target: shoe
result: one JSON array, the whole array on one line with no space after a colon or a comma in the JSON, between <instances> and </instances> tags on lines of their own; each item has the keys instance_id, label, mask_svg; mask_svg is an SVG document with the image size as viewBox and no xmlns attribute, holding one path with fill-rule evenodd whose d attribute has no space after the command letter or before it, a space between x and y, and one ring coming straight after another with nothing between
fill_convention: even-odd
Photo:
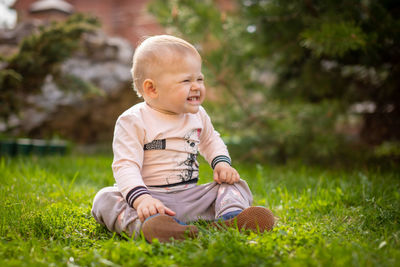
<instances>
[{"instance_id":1,"label":"shoe","mask_svg":"<svg viewBox=\"0 0 400 267\"><path fill-rule=\"evenodd\" d=\"M151 243L154 238L156 238L162 243L171 241L170 239L172 238L176 240L183 240L187 237L194 238L198 236L198 230L196 226L192 225L184 225L179 223L172 217L167 215L161 214L157 214L146 219L142 226L142 231L144 236L147 241Z\"/></svg>"},{"instance_id":2,"label":"shoe","mask_svg":"<svg viewBox=\"0 0 400 267\"><path fill-rule=\"evenodd\" d=\"M236 217L226 220L218 220L215 222L213 222L213 226L219 227L223 226L224 227L235 227L237 226L239 230L250 230L255 232L259 232L261 233L265 231L271 231L273 228L275 219L273 213L269 209L262 207L250 207L240 212Z\"/></svg>"}]
</instances>

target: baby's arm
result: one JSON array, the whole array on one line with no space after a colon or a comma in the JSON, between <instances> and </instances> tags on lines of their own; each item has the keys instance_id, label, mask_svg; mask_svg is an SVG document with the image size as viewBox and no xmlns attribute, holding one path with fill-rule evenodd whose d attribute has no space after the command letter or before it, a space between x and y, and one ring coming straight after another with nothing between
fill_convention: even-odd
<instances>
[{"instance_id":1,"label":"baby's arm","mask_svg":"<svg viewBox=\"0 0 400 267\"><path fill-rule=\"evenodd\" d=\"M240 181L240 177L238 173L231 165L231 160L226 146L223 141L220 137L219 133L215 131L213 126L209 117L203 108L201 108L200 113L203 123L203 130L200 136L200 144L199 146L200 152L210 164L210 166L214 169L213 180L219 184L224 183L232 184Z\"/></svg>"},{"instance_id":2,"label":"baby's arm","mask_svg":"<svg viewBox=\"0 0 400 267\"><path fill-rule=\"evenodd\" d=\"M158 213L162 214L175 215L173 211L168 208L160 201L151 196L141 176L141 167L143 163L144 151L143 153L144 139L144 133L143 124L140 117L133 114L123 114L118 118L115 129L113 144L114 159L112 164L114 176L120 191L130 206L136 209L140 220L143 221L150 216Z\"/></svg>"},{"instance_id":3,"label":"baby's arm","mask_svg":"<svg viewBox=\"0 0 400 267\"><path fill-rule=\"evenodd\" d=\"M213 177L214 181L218 183L219 184L224 183L233 184L237 182L239 182L240 178L239 173L232 167L227 163L225 162L220 162L215 165Z\"/></svg>"},{"instance_id":4,"label":"baby's arm","mask_svg":"<svg viewBox=\"0 0 400 267\"><path fill-rule=\"evenodd\" d=\"M159 200L152 197L152 196L148 194L144 194L135 199L135 200L133 204L134 210L135 208L137 212L140 220L142 223L147 218L158 213L161 214L166 214L172 216L176 215L176 213L167 207Z\"/></svg>"}]
</instances>

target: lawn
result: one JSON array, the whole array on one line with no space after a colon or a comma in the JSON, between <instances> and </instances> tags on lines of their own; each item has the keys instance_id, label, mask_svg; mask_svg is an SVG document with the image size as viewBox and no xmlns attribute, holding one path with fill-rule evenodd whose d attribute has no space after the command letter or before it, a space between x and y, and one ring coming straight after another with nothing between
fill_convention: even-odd
<instances>
[{"instance_id":1,"label":"lawn","mask_svg":"<svg viewBox=\"0 0 400 267\"><path fill-rule=\"evenodd\" d=\"M110 233L95 222L90 213L92 199L100 188L114 183L110 166L113 158L106 156L57 156L53 157L0 158L0 266L173 266L265 266L272 265L297 266L400 266L400 173L398 167L363 167L339 169L305 166L298 164L279 166L248 164L236 166L254 193L255 204L269 207L279 219L273 231L259 235L252 233L239 233L235 228L223 231L201 227L199 239L165 244L155 243L149 244L143 239L135 240ZM211 169L202 163L200 178L202 184L211 180Z\"/></svg>"}]
</instances>

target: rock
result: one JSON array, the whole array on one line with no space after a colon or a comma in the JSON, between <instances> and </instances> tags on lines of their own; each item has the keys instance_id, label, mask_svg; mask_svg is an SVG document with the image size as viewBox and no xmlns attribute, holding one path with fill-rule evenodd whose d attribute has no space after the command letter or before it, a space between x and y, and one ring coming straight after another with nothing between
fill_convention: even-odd
<instances>
[{"instance_id":1,"label":"rock","mask_svg":"<svg viewBox=\"0 0 400 267\"><path fill-rule=\"evenodd\" d=\"M83 38L83 48L61 65L60 69L63 76L77 82L74 83L65 82L61 84L64 91L51 75L47 77L41 89L41 94L27 95L28 105L22 111L20 117L16 123L13 116L14 135L23 135L33 138L48 138L55 135L80 143L92 143L112 140L113 131L116 119L122 112L139 101L132 87L132 80L130 72L133 49L128 41L120 38L106 36L101 30L91 34L85 34ZM10 49L15 49L22 36L35 31L34 27L21 26L18 33L10 33L6 36L0 34L0 50L6 46ZM90 88L99 90L82 92L81 88L75 88L83 80ZM0 131L5 127L0 124Z\"/></svg>"}]
</instances>

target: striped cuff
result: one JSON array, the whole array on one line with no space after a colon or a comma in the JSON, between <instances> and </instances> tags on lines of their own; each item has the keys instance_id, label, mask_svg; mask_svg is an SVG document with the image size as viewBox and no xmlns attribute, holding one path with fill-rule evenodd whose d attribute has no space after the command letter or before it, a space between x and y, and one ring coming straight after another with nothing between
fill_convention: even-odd
<instances>
[{"instance_id":1,"label":"striped cuff","mask_svg":"<svg viewBox=\"0 0 400 267\"><path fill-rule=\"evenodd\" d=\"M130 207L133 207L133 204L136 199L140 196L144 194L150 194L146 187L142 186L139 186L134 188L130 191L129 192L126 197L126 201L127 201Z\"/></svg>"},{"instance_id":2,"label":"striped cuff","mask_svg":"<svg viewBox=\"0 0 400 267\"><path fill-rule=\"evenodd\" d=\"M212 160L211 165L212 169L214 169L217 164L221 162L225 162L229 164L230 166L231 164L231 160L228 156L222 155L216 157Z\"/></svg>"}]
</instances>

